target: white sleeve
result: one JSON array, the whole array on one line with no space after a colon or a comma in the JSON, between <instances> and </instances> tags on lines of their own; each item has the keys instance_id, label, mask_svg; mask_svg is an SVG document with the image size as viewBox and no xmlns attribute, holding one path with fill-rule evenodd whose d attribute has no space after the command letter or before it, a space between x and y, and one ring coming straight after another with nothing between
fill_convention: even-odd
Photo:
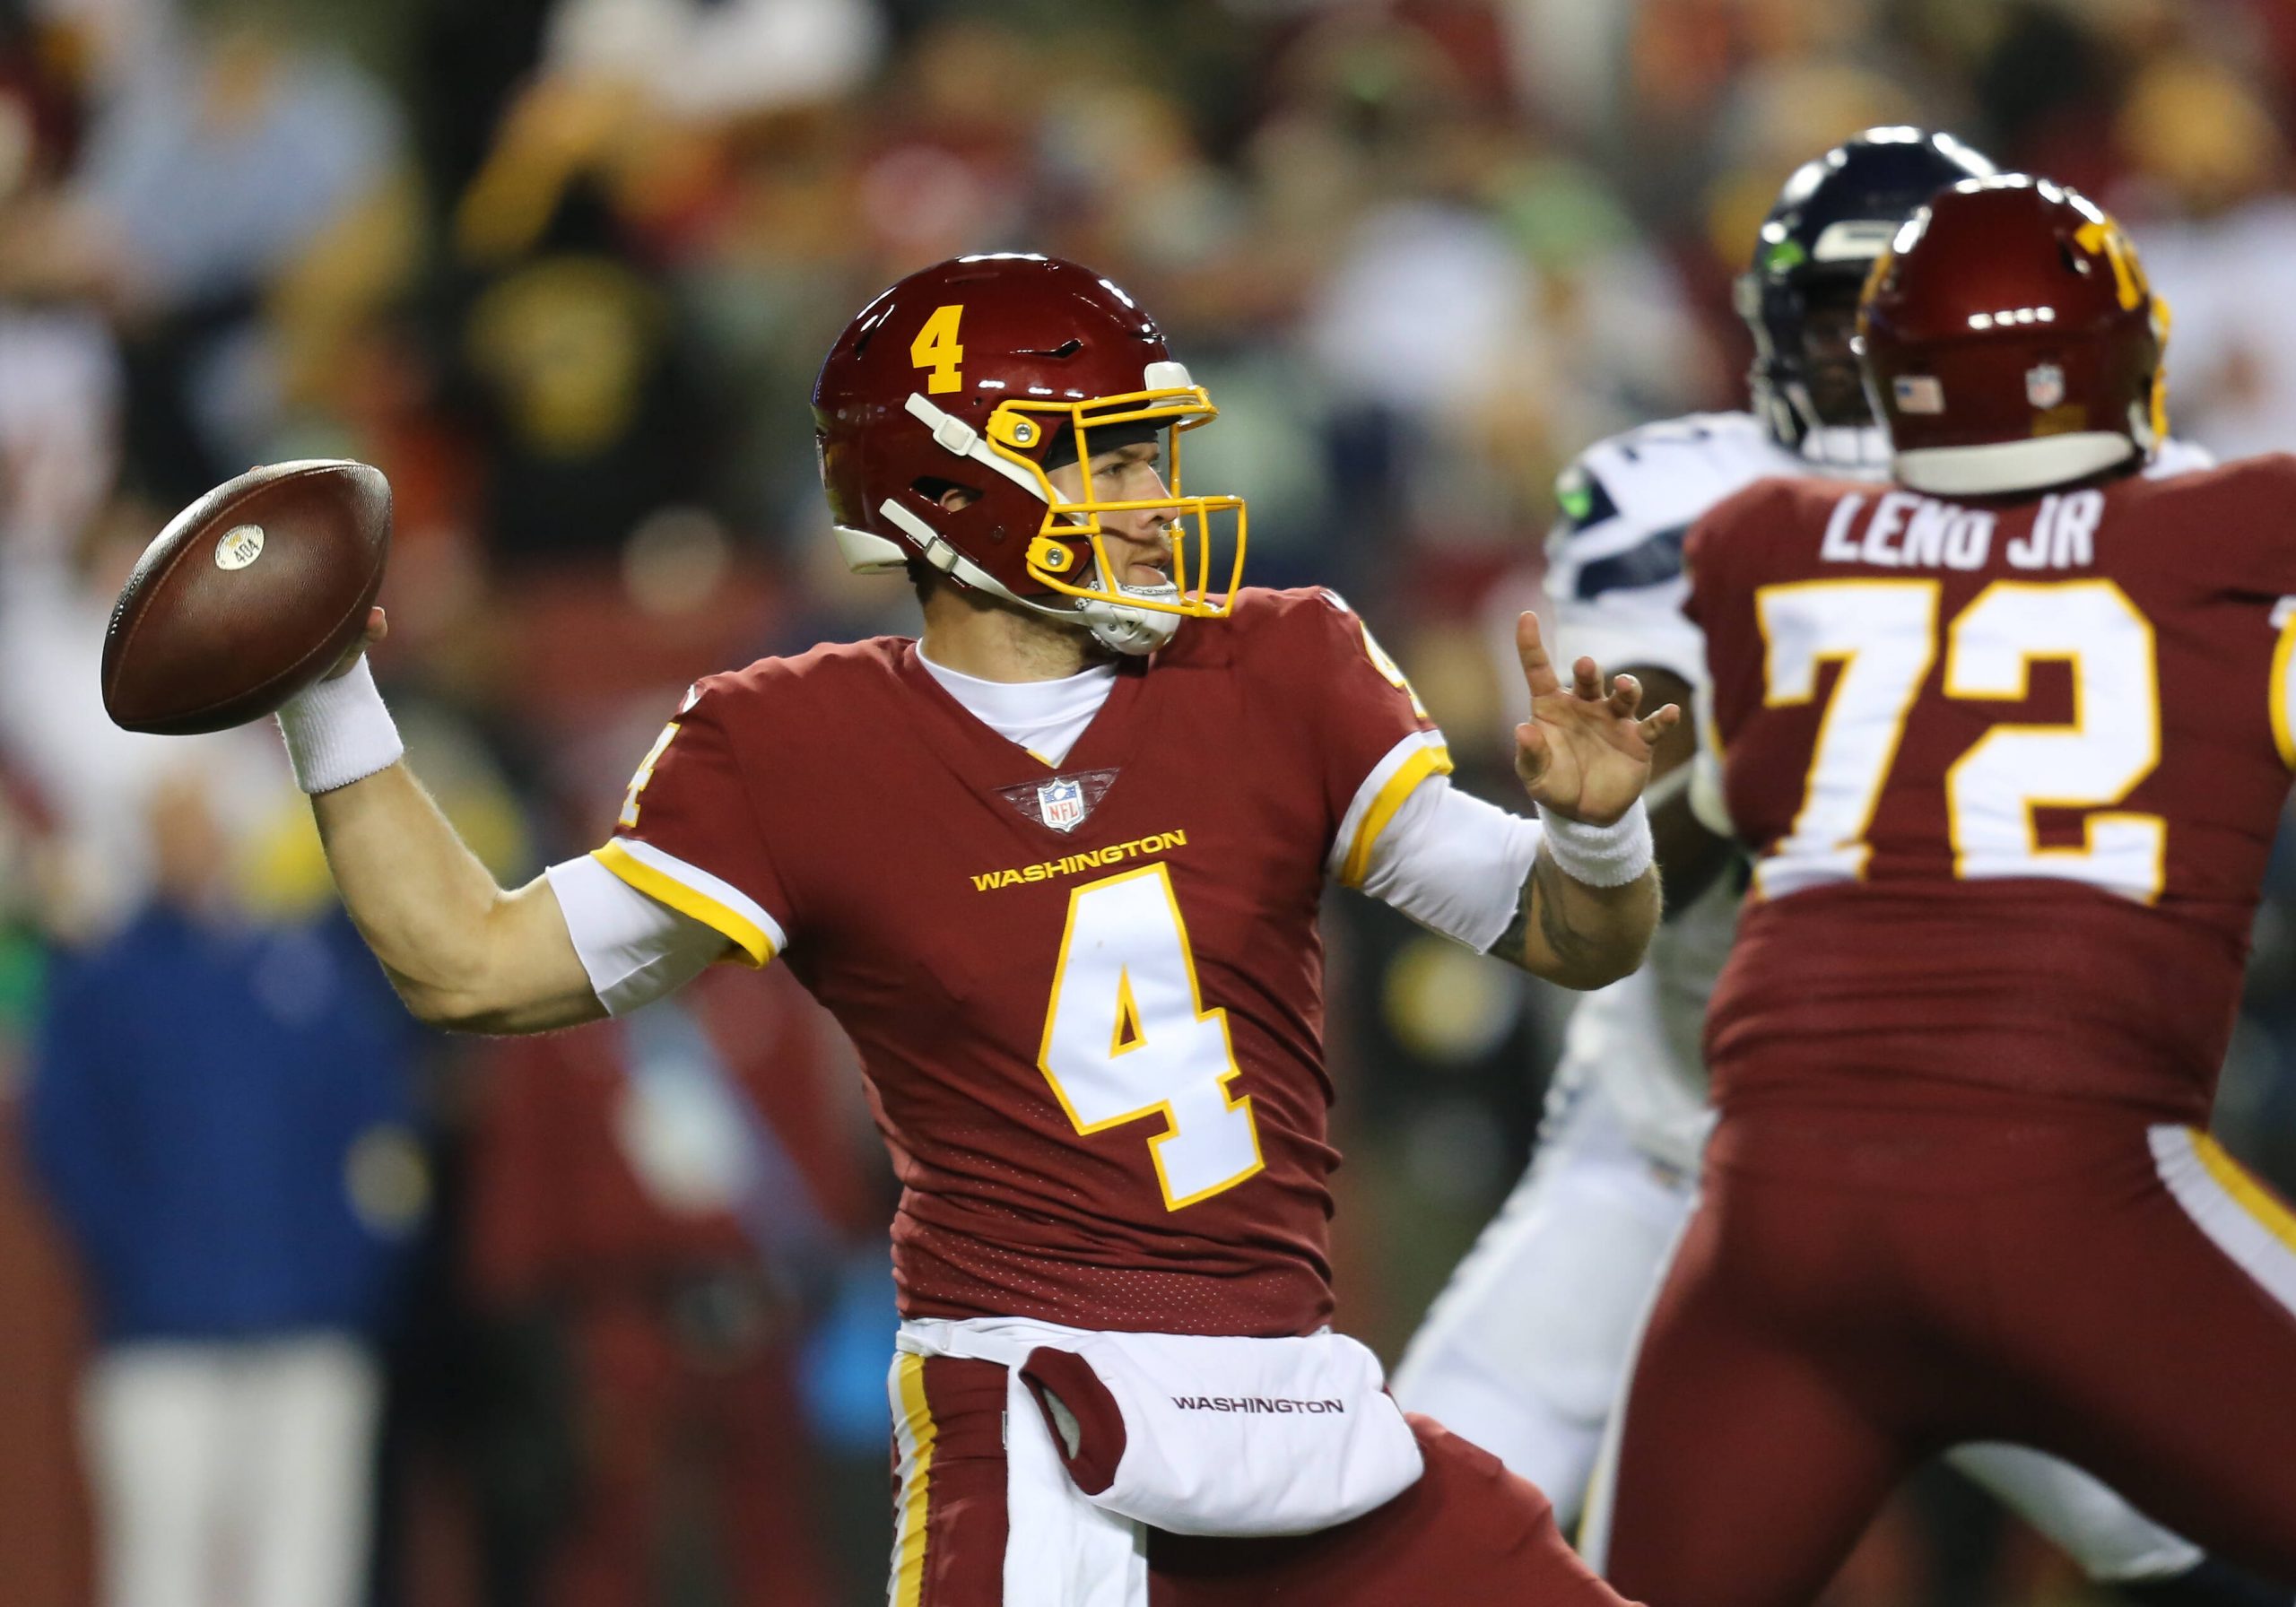
<instances>
[{"instance_id":1,"label":"white sleeve","mask_svg":"<svg viewBox=\"0 0 2296 1607\"><path fill-rule=\"evenodd\" d=\"M1488 951L1513 919L1542 835L1541 824L1452 788L1448 776L1435 773L1414 788L1372 845L1369 869L1361 888L1422 925L1480 951Z\"/></svg>"},{"instance_id":2,"label":"white sleeve","mask_svg":"<svg viewBox=\"0 0 2296 1607\"><path fill-rule=\"evenodd\" d=\"M589 855L547 867L545 873L557 898L573 944L599 1001L618 1017L676 990L728 951L729 941L716 929L634 889Z\"/></svg>"}]
</instances>

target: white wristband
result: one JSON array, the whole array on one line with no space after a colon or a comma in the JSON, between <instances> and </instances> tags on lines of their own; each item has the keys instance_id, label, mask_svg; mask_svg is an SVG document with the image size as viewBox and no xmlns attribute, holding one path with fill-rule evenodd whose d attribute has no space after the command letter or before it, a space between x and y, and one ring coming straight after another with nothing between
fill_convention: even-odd
<instances>
[{"instance_id":1,"label":"white wristband","mask_svg":"<svg viewBox=\"0 0 2296 1607\"><path fill-rule=\"evenodd\" d=\"M1655 862L1653 840L1643 801L1639 797L1625 814L1610 826L1591 826L1540 808L1546 852L1563 873L1584 884L1604 888L1622 886L1638 880Z\"/></svg>"},{"instance_id":2,"label":"white wristband","mask_svg":"<svg viewBox=\"0 0 2296 1607\"><path fill-rule=\"evenodd\" d=\"M387 769L403 755L403 743L373 680L367 659L362 656L347 673L309 687L280 708L276 716L299 787L309 795L330 792Z\"/></svg>"}]
</instances>

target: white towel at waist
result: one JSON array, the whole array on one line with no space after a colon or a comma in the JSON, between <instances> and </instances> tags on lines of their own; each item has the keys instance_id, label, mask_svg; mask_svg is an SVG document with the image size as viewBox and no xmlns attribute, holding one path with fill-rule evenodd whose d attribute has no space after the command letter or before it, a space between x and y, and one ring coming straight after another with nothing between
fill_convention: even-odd
<instances>
[{"instance_id":1,"label":"white towel at waist","mask_svg":"<svg viewBox=\"0 0 2296 1607\"><path fill-rule=\"evenodd\" d=\"M902 1324L899 1347L914 1354L987 1360L1008 1368L1006 1443L1009 1531L1004 1569L1004 1607L1145 1607L1145 1525L1199 1534L1259 1535L1309 1533L1345 1522L1394 1498L1422 1472L1417 1440L1385 1387L1378 1359L1360 1342L1329 1333L1281 1339L1100 1333L1021 1319L913 1320Z\"/></svg>"}]
</instances>

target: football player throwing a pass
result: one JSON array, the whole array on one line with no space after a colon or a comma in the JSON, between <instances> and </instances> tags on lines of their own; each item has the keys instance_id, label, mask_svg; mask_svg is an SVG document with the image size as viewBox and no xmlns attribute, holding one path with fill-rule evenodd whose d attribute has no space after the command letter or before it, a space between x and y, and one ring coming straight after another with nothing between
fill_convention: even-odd
<instances>
[{"instance_id":1,"label":"football player throwing a pass","mask_svg":"<svg viewBox=\"0 0 2296 1607\"><path fill-rule=\"evenodd\" d=\"M1138 1607L1229 1602L1606 1603L1615 1599L1561 1544L1544 1498L1487 1455L1393 1406L1369 1351L1333 1333L1318 902L1326 880L1361 888L1460 941L1574 987L1603 986L1635 966L1658 916L1641 788L1673 708L1643 717L1631 680L1605 687L1590 660L1557 675L1527 615L1519 638L1532 716L1518 730L1518 769L1543 820L1522 819L1451 790L1442 738L1358 616L1329 592L1239 590L1244 504L1181 488L1181 439L1215 413L1148 316L1108 280L1063 261L998 255L945 263L894 285L838 337L814 394L823 478L842 551L856 569L907 571L924 599L922 637L827 646L697 683L636 771L611 842L513 893L496 887L408 774L361 660L281 717L346 905L408 1003L428 1021L487 1032L539 1031L639 1008L717 960L787 963L853 1037L904 1193L892 1229L903 1325L890 1380L899 1462L895 1607Z\"/></svg>"},{"instance_id":2,"label":"football player throwing a pass","mask_svg":"<svg viewBox=\"0 0 2296 1607\"><path fill-rule=\"evenodd\" d=\"M2296 1218L2205 1134L2235 1007L2258 885L2290 784L2296 549L2277 529L2296 484L2296 459L2277 456L2169 477L2142 473L2165 430L2160 351L2166 321L2126 237L2087 199L2045 180L2010 176L1958 182L1906 225L1867 282L1859 317L1868 381L1892 436L1892 484L1765 480L1703 517L1688 539L1689 612L1704 631L1726 813L1754 854L1753 884L1705 1028L1718 1123L1705 1151L1702 1194L1652 1311L1591 1505L1587 1551L1620 1589L1659 1607L1789 1607L1816 1595L1892 1485L1917 1459L1964 1440L2007 1440L2074 1462L2201 1545L2286 1586L2296 1564Z\"/></svg>"},{"instance_id":3,"label":"football player throwing a pass","mask_svg":"<svg viewBox=\"0 0 2296 1607\"><path fill-rule=\"evenodd\" d=\"M1697 1194L1698 1157L1711 1121L1699 1033L1736 925L1741 896L1735 849L1697 820L1688 791L1696 733L1687 719L1658 745L1651 807L1668 908L1643 969L1581 1002L1570 1020L1538 1152L1521 1183L1433 1308L1396 1372L1394 1390L1406 1406L1457 1425L1552 1496L1566 1525L1578 1511L1631 1356L1635 1328ZM1683 540L1694 519L1726 497L1765 476L1818 473L1879 482L1887 476L1888 439L1868 403L1851 344L1860 284L1899 228L1939 188L1995 169L1950 135L1877 127L1797 169L1766 219L1737 301L1757 341L1751 411L1691 416L1640 428L1590 447L1562 478L1547 582L1559 647L1627 667L1652 697L1691 708L1705 680L1705 639L1683 613ZM2019 1446L1956 1447L1949 1458L2065 1548L2092 1577L2154 1607L2281 1601L2138 1513L2084 1472ZM2192 447L2162 441L2145 472L2160 475L2208 465Z\"/></svg>"}]
</instances>

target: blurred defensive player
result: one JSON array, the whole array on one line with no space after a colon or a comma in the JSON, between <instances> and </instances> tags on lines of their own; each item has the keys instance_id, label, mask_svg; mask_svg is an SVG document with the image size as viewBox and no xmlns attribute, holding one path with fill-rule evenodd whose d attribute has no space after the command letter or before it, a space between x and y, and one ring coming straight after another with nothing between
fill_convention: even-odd
<instances>
[{"instance_id":1,"label":"blurred defensive player","mask_svg":"<svg viewBox=\"0 0 2296 1607\"><path fill-rule=\"evenodd\" d=\"M1703 517L1689 537L1690 614L1704 629L1728 816L1754 852L1753 885L1705 1029L1719 1121L1706 1151L1701 1197L1651 1313L1588 1517L1587 1551L1619 1587L1659 1607L1785 1607L1813 1598L1907 1467L1947 1444L2002 1438L2074 1461L2202 1544L2287 1585L2296 1562L2296 1218L2205 1134L2263 871L2296 759L2289 719L2296 552L2278 530L2296 462L2279 456L2166 478L2140 473L2164 430L2159 308L2126 236L2086 199L2042 179L1965 179L1916 214L1869 279L1859 320L1869 383L1892 433L1893 487L1765 480Z\"/></svg>"},{"instance_id":2,"label":"blurred defensive player","mask_svg":"<svg viewBox=\"0 0 2296 1607\"><path fill-rule=\"evenodd\" d=\"M1711 1121L1698 1037L1738 919L1736 853L1695 818L1688 791L1695 735L1685 719L1654 755L1653 818L1668 908L1644 969L1585 999L1572 1014L1535 1163L1439 1299L1396 1370L1393 1388L1406 1406L1454 1424L1552 1496L1566 1525L1576 1516L1631 1356L1635 1328L1696 1197L1699 1153ZM1867 400L1851 345L1859 286L1894 232L1939 188L1995 169L1952 136L1883 127L1861 134L1796 170L1767 217L1737 300L1757 346L1751 412L1698 415L1639 429L1588 448L1559 485L1565 517L1552 541L1548 582L1555 638L1568 649L1631 668L1650 696L1690 707L1705 681L1704 637L1683 614L1682 542L1692 521L1724 498L1768 475L1830 473L1878 480L1886 471L1888 443ZM2016 1446L1960 1446L1949 1459L2062 1545L2092 1577L2149 1603L2255 1601L2250 1585L2076 1470ZM2152 473L2205 466L2193 448L2165 442Z\"/></svg>"},{"instance_id":3,"label":"blurred defensive player","mask_svg":"<svg viewBox=\"0 0 2296 1607\"><path fill-rule=\"evenodd\" d=\"M834 344L814 394L823 479L844 554L857 569L908 570L924 602L923 636L826 647L697 683L637 771L610 844L511 894L496 888L408 775L363 667L307 695L281 717L345 902L408 1003L427 1021L484 1031L536 1031L638 1008L718 960L786 960L856 1040L904 1194L892 1230L904 1325L891 1378L900 1482L892 1603L1091 1607L1171 1603L1613 1602L1557 1535L1544 1498L1485 1454L1393 1407L1367 1351L1332 1334L1318 901L1326 879L1362 888L1459 940L1573 986L1606 984L1635 965L1658 914L1640 787L1672 709L1639 718L1631 681L1605 693L1590 660L1560 683L1526 615L1520 641L1534 715L1518 731L1518 766L1543 825L1453 793L1441 737L1358 617L1329 592L1238 591L1243 503L1180 490L1179 439L1215 411L1130 297L1086 269L1036 256L996 256L952 261L906 279L864 309ZM1215 526L1232 521L1233 563L1214 568Z\"/></svg>"}]
</instances>

